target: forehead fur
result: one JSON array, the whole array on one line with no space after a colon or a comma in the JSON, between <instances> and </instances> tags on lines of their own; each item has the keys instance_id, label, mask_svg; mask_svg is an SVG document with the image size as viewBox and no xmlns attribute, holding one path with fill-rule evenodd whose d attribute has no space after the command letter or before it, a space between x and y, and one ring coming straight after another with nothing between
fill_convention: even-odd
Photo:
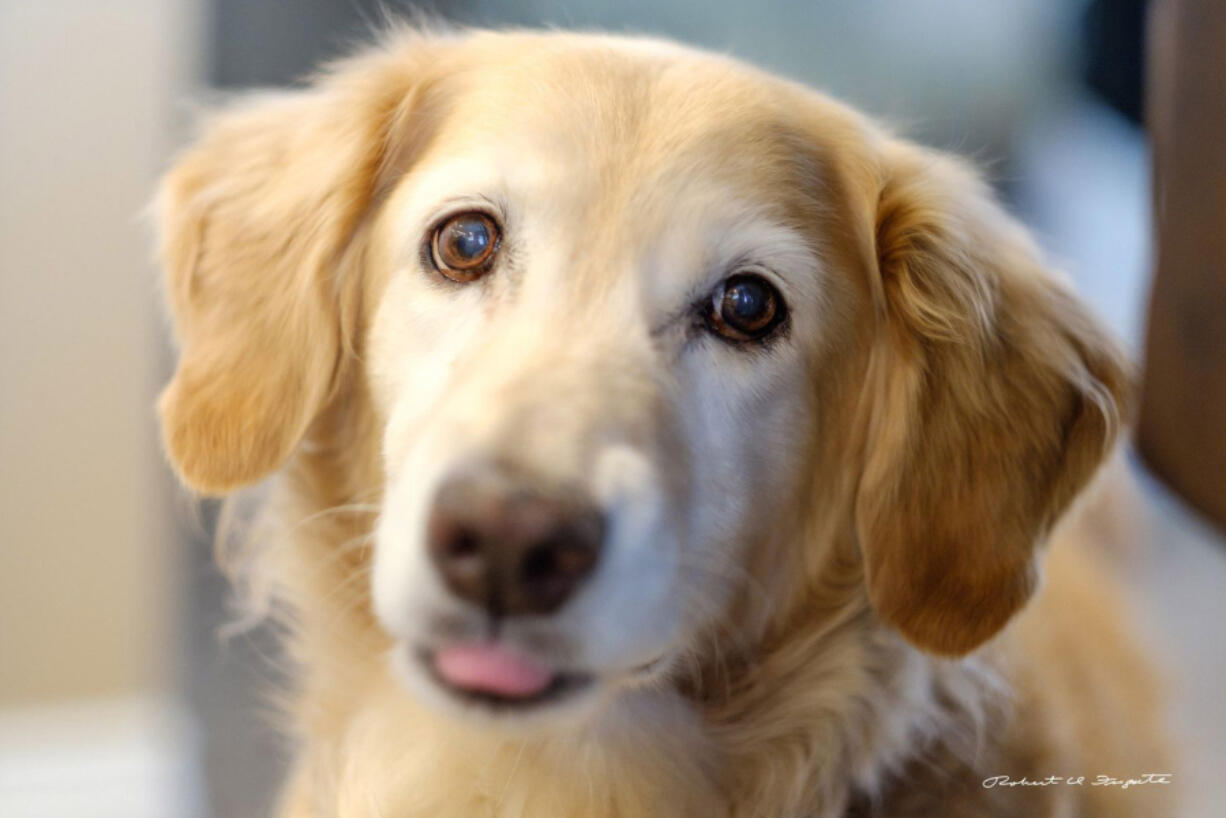
<instances>
[{"instance_id":1,"label":"forehead fur","mask_svg":"<svg viewBox=\"0 0 1226 818\"><path fill-rule=\"evenodd\" d=\"M419 109L434 126L427 148L414 159L424 165L445 155L488 155L492 149L523 164L547 165L571 175L575 191L600 188L601 200L588 206L630 205L637 210L653 206L652 191L699 179L747 197L778 221L811 226L831 202L831 191L847 183L846 165L864 164L866 125L848 110L804 88L778 80L735 61L652 40L566 34L486 33L470 36L445 54L421 82Z\"/></svg>"}]
</instances>

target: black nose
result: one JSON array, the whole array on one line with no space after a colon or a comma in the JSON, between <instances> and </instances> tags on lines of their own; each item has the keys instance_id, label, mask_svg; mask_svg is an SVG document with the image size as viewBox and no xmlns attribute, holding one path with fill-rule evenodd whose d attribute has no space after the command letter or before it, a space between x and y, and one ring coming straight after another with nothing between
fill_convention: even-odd
<instances>
[{"instance_id":1,"label":"black nose","mask_svg":"<svg viewBox=\"0 0 1226 818\"><path fill-rule=\"evenodd\" d=\"M604 534L604 517L577 493L541 490L502 471L486 470L447 478L438 491L428 520L427 545L432 561L449 589L461 598L487 610L493 616L551 613L560 607L590 575L597 562Z\"/></svg>"}]
</instances>

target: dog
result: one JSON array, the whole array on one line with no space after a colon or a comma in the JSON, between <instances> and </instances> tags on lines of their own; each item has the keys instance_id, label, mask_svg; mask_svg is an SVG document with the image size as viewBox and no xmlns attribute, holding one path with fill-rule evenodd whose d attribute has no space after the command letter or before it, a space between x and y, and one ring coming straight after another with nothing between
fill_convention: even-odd
<instances>
[{"instance_id":1,"label":"dog","mask_svg":"<svg viewBox=\"0 0 1226 818\"><path fill-rule=\"evenodd\" d=\"M835 818L839 816L1169 816L1159 684L1133 637L1105 529L1090 523L1119 481L1086 491L1130 416L1132 372L1126 359L965 162L906 142L826 96L729 59L654 39L553 32L424 31L404 28L291 91L251 98L217 113L164 177L156 207L166 291L181 355L158 404L165 450L186 487L224 496L274 475L256 536L228 559L239 581L282 620L295 681L285 711L298 753L278 809L285 816L382 816Z\"/></svg>"}]
</instances>

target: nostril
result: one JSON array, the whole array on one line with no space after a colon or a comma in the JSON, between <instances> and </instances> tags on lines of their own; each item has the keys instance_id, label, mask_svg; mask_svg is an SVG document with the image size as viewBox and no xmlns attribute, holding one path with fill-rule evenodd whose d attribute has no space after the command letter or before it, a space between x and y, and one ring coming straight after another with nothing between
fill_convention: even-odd
<instances>
[{"instance_id":1,"label":"nostril","mask_svg":"<svg viewBox=\"0 0 1226 818\"><path fill-rule=\"evenodd\" d=\"M516 571L516 588L510 596L514 606L526 612L542 614L554 611L569 598L592 570L598 555L598 541L584 537L581 533L565 527L542 540L528 544L521 554Z\"/></svg>"},{"instance_id":2,"label":"nostril","mask_svg":"<svg viewBox=\"0 0 1226 818\"><path fill-rule=\"evenodd\" d=\"M472 531L462 530L455 533L445 547L445 556L450 559L460 560L474 558L479 555L480 545L478 537Z\"/></svg>"},{"instance_id":3,"label":"nostril","mask_svg":"<svg viewBox=\"0 0 1226 818\"><path fill-rule=\"evenodd\" d=\"M453 535L444 547L441 559L443 574L453 589L466 598L476 601L487 592L484 581L487 570L487 561L477 534L470 531L459 531Z\"/></svg>"},{"instance_id":4,"label":"nostril","mask_svg":"<svg viewBox=\"0 0 1226 818\"><path fill-rule=\"evenodd\" d=\"M548 579L560 573L560 568L557 549L552 544L543 544L532 549L526 554L520 568L520 579L530 583Z\"/></svg>"},{"instance_id":5,"label":"nostril","mask_svg":"<svg viewBox=\"0 0 1226 818\"><path fill-rule=\"evenodd\" d=\"M429 522L427 537L429 555L438 573L449 589L459 597L479 605L487 606L491 589L489 578L489 555L484 552L484 544L480 532L467 522L461 519L450 509L436 506Z\"/></svg>"},{"instance_id":6,"label":"nostril","mask_svg":"<svg viewBox=\"0 0 1226 818\"><path fill-rule=\"evenodd\" d=\"M514 589L509 596L512 607L524 613L547 614L559 608L571 594L578 583L579 575L567 571L564 566L568 562L563 556L563 550L554 544L543 544L530 549L523 555Z\"/></svg>"}]
</instances>

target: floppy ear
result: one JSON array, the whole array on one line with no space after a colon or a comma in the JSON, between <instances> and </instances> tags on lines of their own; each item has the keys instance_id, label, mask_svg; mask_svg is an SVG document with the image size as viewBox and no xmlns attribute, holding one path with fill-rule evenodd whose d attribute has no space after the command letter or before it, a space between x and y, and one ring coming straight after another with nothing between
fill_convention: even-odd
<instances>
[{"instance_id":1,"label":"floppy ear","mask_svg":"<svg viewBox=\"0 0 1226 818\"><path fill-rule=\"evenodd\" d=\"M893 142L887 147L876 224L881 329L870 366L868 443L856 508L856 521L867 572L868 593L878 615L918 647L940 654L963 655L997 633L1031 596L1037 582L1036 548L1109 451L1129 400L1129 372L1121 353L1067 289L1042 267L1031 241L994 201L983 182L956 161Z\"/></svg>"},{"instance_id":2,"label":"floppy ear","mask_svg":"<svg viewBox=\"0 0 1226 818\"><path fill-rule=\"evenodd\" d=\"M198 143L181 156L163 181L157 207L167 294L182 349L176 373L158 401L165 447L185 484L205 493L224 493L261 478L283 464L329 396L340 363L341 333L337 302L337 262L372 201L392 133L407 106L410 86L404 66L355 61L311 88L253 100L216 118Z\"/></svg>"}]
</instances>

